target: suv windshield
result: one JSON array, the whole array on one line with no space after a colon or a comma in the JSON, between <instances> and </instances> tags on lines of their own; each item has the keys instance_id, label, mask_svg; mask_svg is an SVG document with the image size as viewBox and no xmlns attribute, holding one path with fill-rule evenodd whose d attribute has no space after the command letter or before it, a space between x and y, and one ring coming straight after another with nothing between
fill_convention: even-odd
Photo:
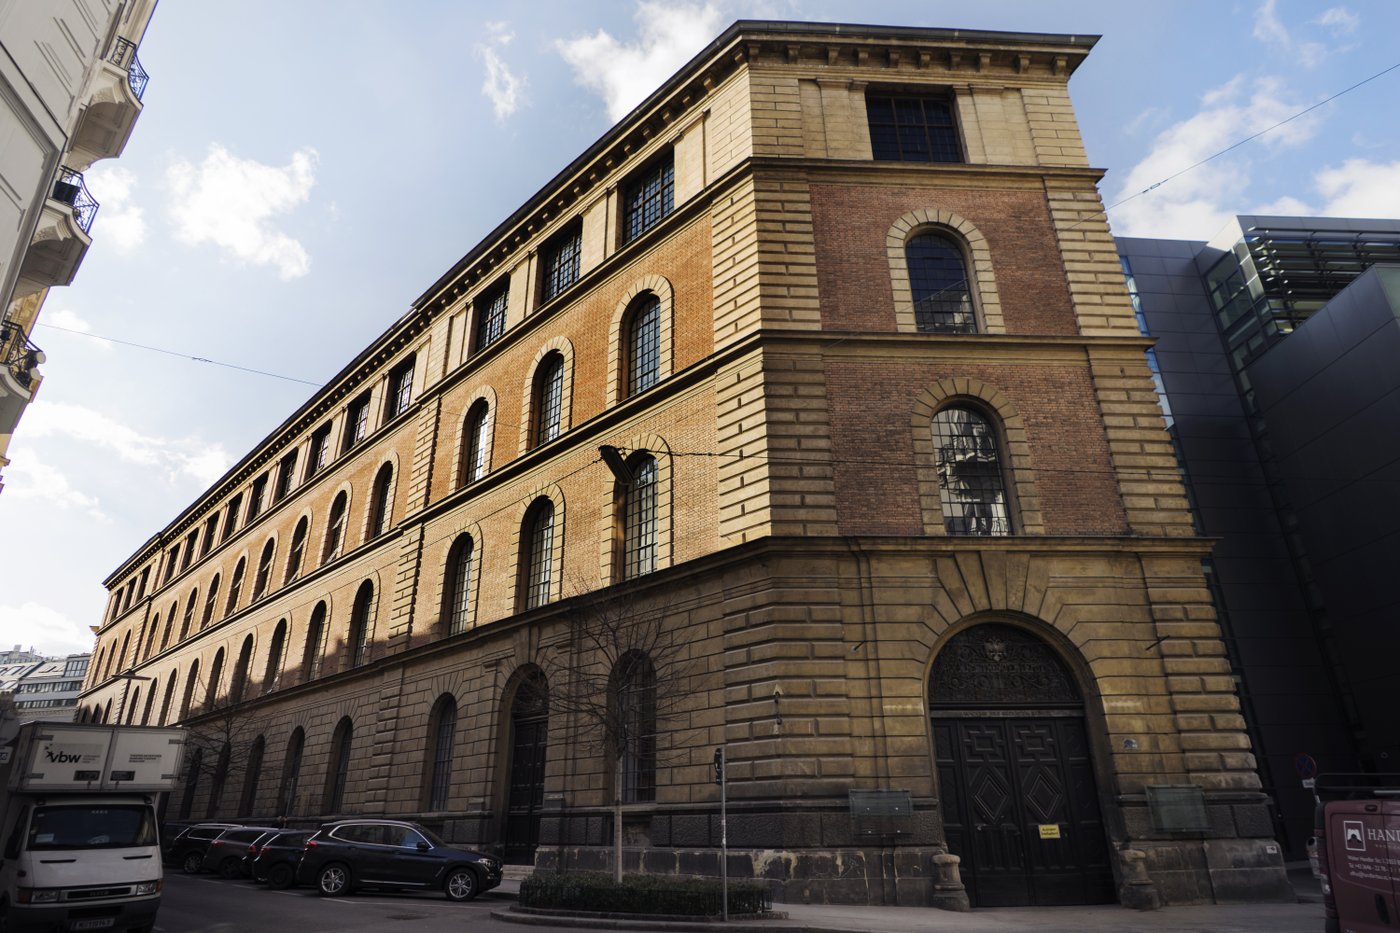
<instances>
[{"instance_id":1,"label":"suv windshield","mask_svg":"<svg viewBox=\"0 0 1400 933\"><path fill-rule=\"evenodd\" d=\"M150 808L146 806L69 805L65 806L41 806L36 809L30 826L27 848L32 851L151 846L156 845L156 832Z\"/></svg>"}]
</instances>

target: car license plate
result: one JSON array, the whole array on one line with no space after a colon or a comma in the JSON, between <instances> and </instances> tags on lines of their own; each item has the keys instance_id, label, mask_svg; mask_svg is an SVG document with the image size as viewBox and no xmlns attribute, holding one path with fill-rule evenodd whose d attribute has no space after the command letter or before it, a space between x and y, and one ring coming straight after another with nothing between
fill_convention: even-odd
<instances>
[{"instance_id":1,"label":"car license plate","mask_svg":"<svg viewBox=\"0 0 1400 933\"><path fill-rule=\"evenodd\" d=\"M110 928L114 922L114 918L98 918L75 921L70 924L70 930L77 931L103 929Z\"/></svg>"}]
</instances>

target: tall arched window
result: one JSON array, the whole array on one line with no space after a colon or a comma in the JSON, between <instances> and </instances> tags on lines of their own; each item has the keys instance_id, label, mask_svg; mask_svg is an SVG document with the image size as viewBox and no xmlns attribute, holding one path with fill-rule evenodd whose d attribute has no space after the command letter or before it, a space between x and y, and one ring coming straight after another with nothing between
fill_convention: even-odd
<instances>
[{"instance_id":1,"label":"tall arched window","mask_svg":"<svg viewBox=\"0 0 1400 933\"><path fill-rule=\"evenodd\" d=\"M139 686L132 689L129 705L128 704L124 714L124 722L127 724L132 724L136 722L136 711L139 705L141 693L141 689Z\"/></svg>"},{"instance_id":2,"label":"tall arched window","mask_svg":"<svg viewBox=\"0 0 1400 933\"><path fill-rule=\"evenodd\" d=\"M159 726L164 726L170 723L169 717L172 701L178 678L178 668L174 668L168 676L166 687L159 712L158 718L153 724Z\"/></svg>"},{"instance_id":3,"label":"tall arched window","mask_svg":"<svg viewBox=\"0 0 1400 933\"><path fill-rule=\"evenodd\" d=\"M371 638L370 619L374 594L373 584L368 580L362 583L357 593L352 608L348 637L351 653L351 666L359 666L368 659L368 650Z\"/></svg>"},{"instance_id":4,"label":"tall arched window","mask_svg":"<svg viewBox=\"0 0 1400 933\"><path fill-rule=\"evenodd\" d=\"M236 704L242 701L246 689L254 644L253 637L250 633L245 638L240 649L234 668L230 684L229 699L231 704Z\"/></svg>"},{"instance_id":5,"label":"tall arched window","mask_svg":"<svg viewBox=\"0 0 1400 933\"><path fill-rule=\"evenodd\" d=\"M124 635L120 650L116 657L117 658L115 667L117 672L122 671L125 667L125 659L131 636L131 632L129 629Z\"/></svg>"},{"instance_id":6,"label":"tall arched window","mask_svg":"<svg viewBox=\"0 0 1400 933\"><path fill-rule=\"evenodd\" d=\"M287 631L287 619L280 619L277 625L270 642L267 662L263 679L263 692L267 693L277 688L279 682L286 645Z\"/></svg>"},{"instance_id":7,"label":"tall arched window","mask_svg":"<svg viewBox=\"0 0 1400 933\"><path fill-rule=\"evenodd\" d=\"M231 753L230 745L225 742L216 761L216 765L212 775L211 788L206 809L206 819L212 819L217 813L220 806L229 768Z\"/></svg>"},{"instance_id":8,"label":"tall arched window","mask_svg":"<svg viewBox=\"0 0 1400 933\"><path fill-rule=\"evenodd\" d=\"M237 815L241 817L251 816L255 807L265 751L265 737L259 734L250 745L244 779Z\"/></svg>"},{"instance_id":9,"label":"tall arched window","mask_svg":"<svg viewBox=\"0 0 1400 933\"><path fill-rule=\"evenodd\" d=\"M220 576L216 574L212 580L207 595L203 614L200 625L201 631L211 623L219 594L220 584Z\"/></svg>"},{"instance_id":10,"label":"tall arched window","mask_svg":"<svg viewBox=\"0 0 1400 933\"><path fill-rule=\"evenodd\" d=\"M973 307L965 257L957 244L948 238L934 233L923 233L912 237L906 242L905 252L917 330L926 333L977 333L977 324Z\"/></svg>"},{"instance_id":11,"label":"tall arched window","mask_svg":"<svg viewBox=\"0 0 1400 933\"><path fill-rule=\"evenodd\" d=\"M283 776L277 808L280 816L294 816L298 811L298 788L304 749L304 730L298 726L293 732L289 740L283 770Z\"/></svg>"},{"instance_id":12,"label":"tall arched window","mask_svg":"<svg viewBox=\"0 0 1400 933\"><path fill-rule=\"evenodd\" d=\"M152 683L147 693L147 699L139 723L141 725L151 725L151 714L154 707L154 703L159 687L159 680L157 677Z\"/></svg>"},{"instance_id":13,"label":"tall arched window","mask_svg":"<svg viewBox=\"0 0 1400 933\"><path fill-rule=\"evenodd\" d=\"M296 526L294 531L285 572L283 586L288 585L299 575L303 558L308 530L308 519L303 516Z\"/></svg>"},{"instance_id":14,"label":"tall arched window","mask_svg":"<svg viewBox=\"0 0 1400 933\"><path fill-rule=\"evenodd\" d=\"M158 650L163 651L169 646L174 629L176 619L178 612L178 598L172 602L166 617L166 625L161 637L160 648Z\"/></svg>"},{"instance_id":15,"label":"tall arched window","mask_svg":"<svg viewBox=\"0 0 1400 933\"><path fill-rule=\"evenodd\" d=\"M368 536L373 539L383 534L390 528L392 517L393 470L392 464L384 463L378 471L372 485L370 504L370 516Z\"/></svg>"},{"instance_id":16,"label":"tall arched window","mask_svg":"<svg viewBox=\"0 0 1400 933\"><path fill-rule=\"evenodd\" d=\"M426 809L430 811L439 811L447 809L451 785L455 730L457 721L457 706L453 695L444 694L436 703L429 720L428 733L429 749L428 760L429 766L425 799Z\"/></svg>"},{"instance_id":17,"label":"tall arched window","mask_svg":"<svg viewBox=\"0 0 1400 933\"><path fill-rule=\"evenodd\" d=\"M305 681L315 680L321 674L327 638L327 604L323 601L317 604L312 612L308 626L305 653L303 661L303 676Z\"/></svg>"},{"instance_id":18,"label":"tall arched window","mask_svg":"<svg viewBox=\"0 0 1400 933\"><path fill-rule=\"evenodd\" d=\"M271 577L275 547L274 539L269 538L264 547L260 556L251 599L255 601L264 596L267 592Z\"/></svg>"},{"instance_id":19,"label":"tall arched window","mask_svg":"<svg viewBox=\"0 0 1400 933\"><path fill-rule=\"evenodd\" d=\"M210 667L209 676L203 707L204 711L213 710L218 697L225 655L224 649L220 648L216 653L213 661Z\"/></svg>"},{"instance_id":20,"label":"tall arched window","mask_svg":"<svg viewBox=\"0 0 1400 933\"><path fill-rule=\"evenodd\" d=\"M189 636L198 600L198 587L191 591L183 618L180 635L180 641L184 641Z\"/></svg>"},{"instance_id":21,"label":"tall arched window","mask_svg":"<svg viewBox=\"0 0 1400 933\"><path fill-rule=\"evenodd\" d=\"M229 593L225 609L225 617L237 610L245 575L246 559L240 558L231 577Z\"/></svg>"},{"instance_id":22,"label":"tall arched window","mask_svg":"<svg viewBox=\"0 0 1400 933\"><path fill-rule=\"evenodd\" d=\"M996 429L986 417L970 407L952 406L941 410L934 415L932 427L945 528L949 534L982 535L1008 535L1012 532Z\"/></svg>"},{"instance_id":23,"label":"tall arched window","mask_svg":"<svg viewBox=\"0 0 1400 933\"><path fill-rule=\"evenodd\" d=\"M660 372L660 330L661 306L659 297L654 294L646 294L634 302L628 327L627 346L628 361L627 380L627 396L631 397L648 389L658 381Z\"/></svg>"},{"instance_id":24,"label":"tall arched window","mask_svg":"<svg viewBox=\"0 0 1400 933\"><path fill-rule=\"evenodd\" d=\"M465 630L469 621L472 561L474 554L474 544L470 535L462 535L453 544L448 554L444 577L444 583L442 617L445 624L446 634L455 635Z\"/></svg>"},{"instance_id":25,"label":"tall arched window","mask_svg":"<svg viewBox=\"0 0 1400 933\"><path fill-rule=\"evenodd\" d=\"M490 443L491 421L491 411L486 399L479 399L471 408L465 421L461 476L461 485L469 484L484 477L489 469L488 455Z\"/></svg>"},{"instance_id":26,"label":"tall arched window","mask_svg":"<svg viewBox=\"0 0 1400 933\"><path fill-rule=\"evenodd\" d=\"M191 815L195 796L197 792L199 779L202 772L202 748L195 748L188 758L188 764L183 797L179 811L180 819L188 820Z\"/></svg>"},{"instance_id":27,"label":"tall arched window","mask_svg":"<svg viewBox=\"0 0 1400 933\"><path fill-rule=\"evenodd\" d=\"M197 658L191 665L187 678L179 714L177 720L183 721L189 714L194 698L194 693L199 677L200 664Z\"/></svg>"},{"instance_id":28,"label":"tall arched window","mask_svg":"<svg viewBox=\"0 0 1400 933\"><path fill-rule=\"evenodd\" d=\"M639 452L626 461L632 476L631 484L621 485L623 537L622 542L622 579L631 579L656 570L657 542L657 462L649 453Z\"/></svg>"},{"instance_id":29,"label":"tall arched window","mask_svg":"<svg viewBox=\"0 0 1400 933\"><path fill-rule=\"evenodd\" d=\"M554 352L547 355L538 368L535 379L534 393L536 414L534 436L534 446L542 445L558 437L562 429L563 386L565 361L562 354Z\"/></svg>"},{"instance_id":30,"label":"tall arched window","mask_svg":"<svg viewBox=\"0 0 1400 933\"><path fill-rule=\"evenodd\" d=\"M522 593L521 608L528 609L549 603L551 595L551 582L554 554L554 507L550 499L542 498L530 507L525 517L522 536L522 568L520 577Z\"/></svg>"},{"instance_id":31,"label":"tall arched window","mask_svg":"<svg viewBox=\"0 0 1400 933\"><path fill-rule=\"evenodd\" d=\"M349 769L353 740L353 726L349 717L344 717L339 722L332 736L330 765L327 775L327 783L324 798L324 812L332 814L342 812L344 803L344 795Z\"/></svg>"},{"instance_id":32,"label":"tall arched window","mask_svg":"<svg viewBox=\"0 0 1400 933\"><path fill-rule=\"evenodd\" d=\"M348 500L347 494L343 490L334 498L329 517L321 564L328 563L339 556L344 541Z\"/></svg>"},{"instance_id":33,"label":"tall arched window","mask_svg":"<svg viewBox=\"0 0 1400 933\"><path fill-rule=\"evenodd\" d=\"M655 801L656 773L656 678L654 667L649 658L639 651L629 651L620 658L614 670L614 697L619 713L613 751L619 757L622 799L626 803Z\"/></svg>"},{"instance_id":34,"label":"tall arched window","mask_svg":"<svg viewBox=\"0 0 1400 933\"><path fill-rule=\"evenodd\" d=\"M155 646L157 633L160 627L161 615L158 610L153 615L146 629L144 636L144 648L138 647L138 656L140 660L148 659L151 655Z\"/></svg>"}]
</instances>

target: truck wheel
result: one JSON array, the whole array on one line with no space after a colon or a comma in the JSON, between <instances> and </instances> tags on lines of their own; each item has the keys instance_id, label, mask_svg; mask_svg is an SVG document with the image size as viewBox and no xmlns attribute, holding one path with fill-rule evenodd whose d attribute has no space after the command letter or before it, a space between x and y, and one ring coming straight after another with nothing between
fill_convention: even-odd
<instances>
[{"instance_id":1,"label":"truck wheel","mask_svg":"<svg viewBox=\"0 0 1400 933\"><path fill-rule=\"evenodd\" d=\"M192 851L186 853L182 858L181 863L183 872L187 874L196 874L201 871L203 863L203 855L198 852Z\"/></svg>"},{"instance_id":2,"label":"truck wheel","mask_svg":"<svg viewBox=\"0 0 1400 933\"><path fill-rule=\"evenodd\" d=\"M317 875L317 887L319 895L333 897L344 895L349 889L349 871L344 865L337 863L332 863L321 868Z\"/></svg>"},{"instance_id":3,"label":"truck wheel","mask_svg":"<svg viewBox=\"0 0 1400 933\"><path fill-rule=\"evenodd\" d=\"M270 889L285 889L291 887L294 882L294 873L290 865L280 863L272 866L268 873L267 883Z\"/></svg>"},{"instance_id":4,"label":"truck wheel","mask_svg":"<svg viewBox=\"0 0 1400 933\"><path fill-rule=\"evenodd\" d=\"M473 869L463 867L454 869L448 873L443 887L447 898L453 901L468 901L476 896L478 885L477 879Z\"/></svg>"}]
</instances>

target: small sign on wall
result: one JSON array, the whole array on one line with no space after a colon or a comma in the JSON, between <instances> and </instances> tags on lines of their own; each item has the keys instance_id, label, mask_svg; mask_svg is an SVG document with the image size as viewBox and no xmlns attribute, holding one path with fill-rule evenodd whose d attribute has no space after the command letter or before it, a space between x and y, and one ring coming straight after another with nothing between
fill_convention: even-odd
<instances>
[{"instance_id":1,"label":"small sign on wall","mask_svg":"<svg viewBox=\"0 0 1400 933\"><path fill-rule=\"evenodd\" d=\"M1061 839L1061 833L1060 826L1057 824L1038 824L1039 834L1039 838L1043 840L1054 839Z\"/></svg>"}]
</instances>

